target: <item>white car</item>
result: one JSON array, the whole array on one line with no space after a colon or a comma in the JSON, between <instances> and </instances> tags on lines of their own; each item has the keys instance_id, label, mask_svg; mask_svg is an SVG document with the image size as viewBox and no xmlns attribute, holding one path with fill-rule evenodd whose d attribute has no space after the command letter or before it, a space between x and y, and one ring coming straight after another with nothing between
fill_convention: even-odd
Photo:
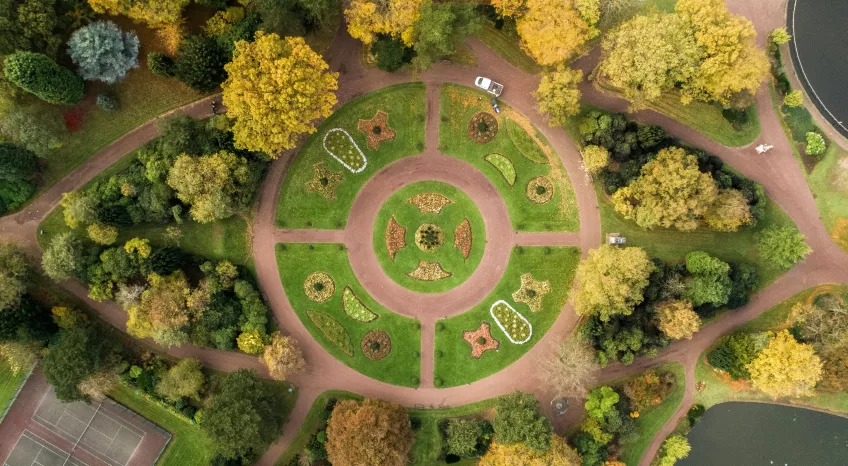
<instances>
[{"instance_id":1,"label":"white car","mask_svg":"<svg viewBox=\"0 0 848 466\"><path fill-rule=\"evenodd\" d=\"M497 97L500 96L503 90L503 85L493 81L491 79L483 77L477 77L475 81L476 86Z\"/></svg>"}]
</instances>

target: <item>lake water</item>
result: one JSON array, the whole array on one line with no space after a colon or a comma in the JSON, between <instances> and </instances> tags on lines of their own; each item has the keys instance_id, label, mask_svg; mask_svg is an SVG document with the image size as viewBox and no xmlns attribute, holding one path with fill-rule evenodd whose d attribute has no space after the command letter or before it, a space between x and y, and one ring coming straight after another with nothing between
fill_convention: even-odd
<instances>
[{"instance_id":1,"label":"lake water","mask_svg":"<svg viewBox=\"0 0 848 466\"><path fill-rule=\"evenodd\" d=\"M708 409L692 430L688 436L692 449L688 458L677 462L677 466L848 466L848 419L811 410L771 404L730 402L720 404Z\"/></svg>"},{"instance_id":2,"label":"lake water","mask_svg":"<svg viewBox=\"0 0 848 466\"><path fill-rule=\"evenodd\" d=\"M794 64L807 93L821 112L840 133L848 137L848 86L844 85L848 77L848 60L845 53L848 40L848 0L790 0L788 7L789 32L793 34L793 41L789 43Z\"/></svg>"}]
</instances>

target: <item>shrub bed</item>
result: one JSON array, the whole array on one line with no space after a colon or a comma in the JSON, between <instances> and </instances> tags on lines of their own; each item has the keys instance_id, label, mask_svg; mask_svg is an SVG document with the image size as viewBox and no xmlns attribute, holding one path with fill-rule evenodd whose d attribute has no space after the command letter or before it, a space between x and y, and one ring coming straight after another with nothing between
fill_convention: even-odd
<instances>
[{"instance_id":1,"label":"shrub bed","mask_svg":"<svg viewBox=\"0 0 848 466\"><path fill-rule=\"evenodd\" d=\"M354 348L347 330L337 321L328 314L320 311L307 311L308 317L321 331L326 337L343 351L348 356L353 357Z\"/></svg>"},{"instance_id":2,"label":"shrub bed","mask_svg":"<svg viewBox=\"0 0 848 466\"><path fill-rule=\"evenodd\" d=\"M498 121L490 112L479 112L470 119L467 127L468 135L473 141L479 144L485 144L491 142L498 133Z\"/></svg>"},{"instance_id":3,"label":"shrub bed","mask_svg":"<svg viewBox=\"0 0 848 466\"><path fill-rule=\"evenodd\" d=\"M536 164L545 165L549 163L546 154L530 134L517 122L511 119L506 119L507 132L511 140L522 156Z\"/></svg>"},{"instance_id":4,"label":"shrub bed","mask_svg":"<svg viewBox=\"0 0 848 466\"><path fill-rule=\"evenodd\" d=\"M532 333L532 327L528 321L517 311L504 301L500 300L493 304L490 309L490 313L499 327L506 335L509 340L515 344L523 344L530 340Z\"/></svg>"},{"instance_id":5,"label":"shrub bed","mask_svg":"<svg viewBox=\"0 0 848 466\"><path fill-rule=\"evenodd\" d=\"M513 186L517 178L517 174L514 166L508 158L500 154L494 153L484 156L485 160L494 166L510 186Z\"/></svg>"},{"instance_id":6,"label":"shrub bed","mask_svg":"<svg viewBox=\"0 0 848 466\"><path fill-rule=\"evenodd\" d=\"M364 305L349 287L345 287L343 291L342 302L345 313L353 319L360 322L366 323L374 321L378 316Z\"/></svg>"}]
</instances>

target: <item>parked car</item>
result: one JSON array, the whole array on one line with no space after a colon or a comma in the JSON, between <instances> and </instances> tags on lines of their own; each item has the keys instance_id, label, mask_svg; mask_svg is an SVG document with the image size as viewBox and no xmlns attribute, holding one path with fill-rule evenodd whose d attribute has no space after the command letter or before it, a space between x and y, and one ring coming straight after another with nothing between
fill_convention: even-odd
<instances>
[{"instance_id":1,"label":"parked car","mask_svg":"<svg viewBox=\"0 0 848 466\"><path fill-rule=\"evenodd\" d=\"M476 86L497 97L500 96L503 90L503 85L493 81L491 79L483 77L477 77L475 81Z\"/></svg>"}]
</instances>

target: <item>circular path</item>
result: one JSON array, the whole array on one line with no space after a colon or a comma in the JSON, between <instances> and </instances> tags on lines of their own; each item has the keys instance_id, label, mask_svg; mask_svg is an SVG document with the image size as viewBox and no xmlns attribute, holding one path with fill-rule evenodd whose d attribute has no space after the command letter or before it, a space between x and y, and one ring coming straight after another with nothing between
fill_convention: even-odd
<instances>
[{"instance_id":1,"label":"circular path","mask_svg":"<svg viewBox=\"0 0 848 466\"><path fill-rule=\"evenodd\" d=\"M654 359L640 358L630 366L611 365L602 371L601 380L610 380L670 361L683 363L686 373L684 401L654 438L639 465L648 465L665 437L671 433L694 399L695 365L700 354L718 338L802 290L823 283L848 283L848 255L832 242L819 217L816 205L772 105L767 87L755 96L763 133L752 145L767 142L776 146L767 156L756 155L751 148L728 148L663 115L645 110L634 115L639 122L663 125L672 135L719 156L739 171L762 184L770 198L784 209L807 238L813 252L808 258L753 297L748 305L709 323L690 340L674 343ZM536 361L575 327L578 320L569 304L542 340L508 368L467 386L435 390L423 380L421 389L411 389L385 384L361 375L334 359L311 337L291 309L280 281L273 252L275 244L282 241L346 242L346 231L279 231L273 224L276 199L290 159L291 153L272 164L258 199L254 228L254 256L260 284L280 325L301 341L309 366L308 372L292 381L299 386L299 397L280 440L269 448L259 464L271 465L294 436L316 397L327 389L341 389L421 407L453 406L481 400L516 390L533 392L547 409L552 395L535 378ZM580 171L578 150L563 130L547 127L530 96L538 84L538 77L525 74L508 64L477 40L468 41L479 62L476 68L462 68L439 63L419 77L428 85L428 104L438 104L438 84L449 82L469 85L477 75L490 76L508 87L502 99L530 118L560 155L571 179L580 209L580 232L576 234L546 233L514 235L515 244L579 245L584 252L600 244L600 221L594 188ZM36 239L38 225L59 203L62 193L77 189L129 152L157 136L155 120L136 129L97 153L22 211L0 219L0 236L19 242L34 259L41 255ZM342 27L325 57L333 70L346 70L340 77L339 102L393 84L410 80L408 76L363 69L358 62L359 44L348 36ZM727 0L731 10L753 20L762 47L770 30L785 24L785 3L771 0ZM257 358L241 354L187 346L166 351L175 357L196 357L210 367L226 371L249 367L265 373ZM83 284L65 281L62 285L101 314L105 321L125 330L127 314L113 303L89 301ZM629 103L617 96L605 94L584 83L583 101L611 111L626 111ZM422 324L422 374L432 373L433 331ZM171 113L186 113L198 118L209 116L208 98ZM597 51L578 61L577 67L590 72L597 63ZM427 131L427 150L438 146L438 132ZM438 112L427 111L428 129L438 126ZM575 423L580 412L573 408L564 421Z\"/></svg>"}]
</instances>

